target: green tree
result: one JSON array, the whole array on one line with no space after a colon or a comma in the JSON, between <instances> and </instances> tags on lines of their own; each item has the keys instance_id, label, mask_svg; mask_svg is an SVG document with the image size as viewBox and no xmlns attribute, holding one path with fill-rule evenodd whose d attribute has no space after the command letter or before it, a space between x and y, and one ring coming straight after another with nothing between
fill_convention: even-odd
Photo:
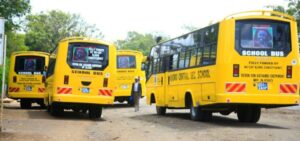
<instances>
[{"instance_id":1,"label":"green tree","mask_svg":"<svg viewBox=\"0 0 300 141\"><path fill-rule=\"evenodd\" d=\"M153 34L143 34L133 31L131 31L127 33L127 36L125 40L118 40L115 42L118 47L118 49L122 49L122 50L126 49L133 50L141 51L144 55L148 55L152 46L154 46L156 44L155 37Z\"/></svg>"},{"instance_id":2,"label":"green tree","mask_svg":"<svg viewBox=\"0 0 300 141\"><path fill-rule=\"evenodd\" d=\"M19 28L22 20L19 19L21 18L29 12L30 12L30 0L0 0L0 17L4 17L6 20L5 30L8 31L15 30Z\"/></svg>"},{"instance_id":3,"label":"green tree","mask_svg":"<svg viewBox=\"0 0 300 141\"><path fill-rule=\"evenodd\" d=\"M56 47L57 43L62 39L66 37L77 36L82 36L102 38L103 34L94 25L90 25L85 22L79 15L67 13L60 11L53 10L46 13L41 12L41 13L35 15L31 15L27 16L28 23L27 23L25 43L29 48L30 50L43 51L47 52L51 50Z\"/></svg>"},{"instance_id":4,"label":"green tree","mask_svg":"<svg viewBox=\"0 0 300 141\"><path fill-rule=\"evenodd\" d=\"M297 23L298 31L300 28L300 12L299 14L300 10L300 0L287 0L288 2L288 7L286 8L282 7L284 6L278 5L271 5L266 7L271 8L275 11L276 11L288 14L292 16L295 16Z\"/></svg>"},{"instance_id":5,"label":"green tree","mask_svg":"<svg viewBox=\"0 0 300 141\"><path fill-rule=\"evenodd\" d=\"M28 0L0 0L0 17L2 17L6 19L5 26L5 30L7 37L7 56L8 56L6 60L6 81L8 76L9 62L9 57L12 51L24 50L28 49L27 48L24 43L25 36L16 33L16 30L20 29L21 25L22 21L23 23L22 17L23 17L28 13L30 12L30 1ZM0 67L0 86L2 86L2 67Z\"/></svg>"}]
</instances>

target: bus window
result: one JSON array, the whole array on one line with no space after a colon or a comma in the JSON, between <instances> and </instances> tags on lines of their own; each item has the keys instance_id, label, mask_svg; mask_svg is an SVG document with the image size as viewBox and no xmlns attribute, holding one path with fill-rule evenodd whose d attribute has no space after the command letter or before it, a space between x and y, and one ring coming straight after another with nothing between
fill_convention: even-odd
<instances>
[{"instance_id":1,"label":"bus window","mask_svg":"<svg viewBox=\"0 0 300 141\"><path fill-rule=\"evenodd\" d=\"M45 63L45 59L44 57L34 56L18 56L16 57L15 66L15 72L18 74L42 74L42 72L44 69Z\"/></svg>"},{"instance_id":2,"label":"bus window","mask_svg":"<svg viewBox=\"0 0 300 141\"><path fill-rule=\"evenodd\" d=\"M189 66L191 55L191 50L187 50L189 51L186 51L185 56L185 60L184 65L185 63L184 67L186 68L190 67Z\"/></svg>"},{"instance_id":3,"label":"bus window","mask_svg":"<svg viewBox=\"0 0 300 141\"><path fill-rule=\"evenodd\" d=\"M191 51L190 65L189 66L191 67L196 66L197 62L196 63L197 55L197 49L195 48L191 50Z\"/></svg>"},{"instance_id":4,"label":"bus window","mask_svg":"<svg viewBox=\"0 0 300 141\"><path fill-rule=\"evenodd\" d=\"M247 56L275 56L273 55L280 56L286 56L291 50L291 43L290 26L288 23L268 20L242 20L236 22L236 36L235 42L236 42L235 46L237 51L242 55ZM257 51L257 50L264 51L266 52L262 52L256 53L252 51ZM278 54L275 54L271 52L276 50Z\"/></svg>"},{"instance_id":5,"label":"bus window","mask_svg":"<svg viewBox=\"0 0 300 141\"><path fill-rule=\"evenodd\" d=\"M47 77L49 77L53 75L54 73L55 66L56 60L54 59L50 59L49 66L47 70Z\"/></svg>"},{"instance_id":6,"label":"bus window","mask_svg":"<svg viewBox=\"0 0 300 141\"><path fill-rule=\"evenodd\" d=\"M176 70L178 65L178 54L174 54L173 56L172 54L172 70Z\"/></svg>"},{"instance_id":7,"label":"bus window","mask_svg":"<svg viewBox=\"0 0 300 141\"><path fill-rule=\"evenodd\" d=\"M78 69L98 70L101 70L105 68L108 64L107 65L108 59L108 51L107 46L103 45L96 44L82 43L70 43L68 50L68 58L67 56L68 64L69 64L71 68Z\"/></svg>"},{"instance_id":8,"label":"bus window","mask_svg":"<svg viewBox=\"0 0 300 141\"><path fill-rule=\"evenodd\" d=\"M136 60L134 56L117 56L117 68L136 68Z\"/></svg>"},{"instance_id":9,"label":"bus window","mask_svg":"<svg viewBox=\"0 0 300 141\"><path fill-rule=\"evenodd\" d=\"M179 68L178 66L179 69L184 68L185 56L185 52L181 52L180 55L179 59L180 57L179 62Z\"/></svg>"}]
</instances>

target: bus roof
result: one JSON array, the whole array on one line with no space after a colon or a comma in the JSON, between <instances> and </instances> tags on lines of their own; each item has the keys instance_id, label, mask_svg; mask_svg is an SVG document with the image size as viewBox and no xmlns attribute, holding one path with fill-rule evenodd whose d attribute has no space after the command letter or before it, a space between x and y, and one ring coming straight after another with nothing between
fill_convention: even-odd
<instances>
[{"instance_id":1,"label":"bus roof","mask_svg":"<svg viewBox=\"0 0 300 141\"><path fill-rule=\"evenodd\" d=\"M94 38L84 37L69 37L65 38L59 41L62 42L78 42L76 41L85 42L96 42L107 45L109 45L113 44L106 41Z\"/></svg>"},{"instance_id":2,"label":"bus roof","mask_svg":"<svg viewBox=\"0 0 300 141\"><path fill-rule=\"evenodd\" d=\"M139 51L133 50L117 50L117 53L128 53L135 54L139 54L143 55L143 53Z\"/></svg>"},{"instance_id":3,"label":"bus roof","mask_svg":"<svg viewBox=\"0 0 300 141\"><path fill-rule=\"evenodd\" d=\"M20 54L24 55L22 54L27 55L33 55L31 54L38 55L48 55L50 54L46 52L36 51L16 51L18 52L14 52L10 55L20 55Z\"/></svg>"},{"instance_id":4,"label":"bus roof","mask_svg":"<svg viewBox=\"0 0 300 141\"><path fill-rule=\"evenodd\" d=\"M292 16L279 12L275 11L263 10L254 10L250 11L247 11L235 13L228 16L224 18L224 20L232 18L234 18L246 16L269 16L282 18L290 20L295 21L295 18Z\"/></svg>"},{"instance_id":5,"label":"bus roof","mask_svg":"<svg viewBox=\"0 0 300 141\"><path fill-rule=\"evenodd\" d=\"M251 11L246 11L233 14L230 15L224 18L224 20L232 18L235 18L247 16L272 16L278 18L282 18L290 20L295 21L295 18L292 16L279 12L275 11L263 10L253 10ZM192 31L181 35L167 40L162 42L157 43L157 44L152 46L151 49L157 46L175 39L181 37L185 36L189 34L197 31L201 29L203 28L200 28L199 28ZM213 25L218 23L220 22L217 22L210 25L209 26Z\"/></svg>"}]
</instances>

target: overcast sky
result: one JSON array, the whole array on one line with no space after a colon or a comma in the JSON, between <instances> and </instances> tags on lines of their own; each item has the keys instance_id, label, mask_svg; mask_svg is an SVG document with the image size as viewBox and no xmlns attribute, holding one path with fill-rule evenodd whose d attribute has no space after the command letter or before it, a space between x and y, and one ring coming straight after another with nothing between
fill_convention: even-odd
<instances>
[{"instance_id":1,"label":"overcast sky","mask_svg":"<svg viewBox=\"0 0 300 141\"><path fill-rule=\"evenodd\" d=\"M118 39L124 39L126 36L128 31L136 31L142 33L163 33L171 37L175 37L187 32L181 28L184 25L191 25L197 27L203 27L212 21L215 22L219 21L226 16L233 13L250 10L266 9L265 6L270 5L282 5L286 6L286 0L31 0L32 9L32 13L37 13L42 11L57 10L61 10L65 12L80 14L89 24L94 24L105 34L105 40L114 41Z\"/></svg>"}]
</instances>

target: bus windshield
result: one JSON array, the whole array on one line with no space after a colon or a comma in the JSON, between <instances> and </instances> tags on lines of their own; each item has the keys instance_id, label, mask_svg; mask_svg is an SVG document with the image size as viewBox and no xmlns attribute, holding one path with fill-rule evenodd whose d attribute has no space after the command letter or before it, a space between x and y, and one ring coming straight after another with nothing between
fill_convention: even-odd
<instances>
[{"instance_id":1,"label":"bus windshield","mask_svg":"<svg viewBox=\"0 0 300 141\"><path fill-rule=\"evenodd\" d=\"M136 60L134 56L125 56L121 55L123 56L117 56L117 66L118 70L120 68L136 68Z\"/></svg>"},{"instance_id":2,"label":"bus windshield","mask_svg":"<svg viewBox=\"0 0 300 141\"><path fill-rule=\"evenodd\" d=\"M35 74L42 74L43 69L44 71L45 61L45 57L37 56L17 56L16 59L15 63L15 67L14 69L17 74L30 74L28 75Z\"/></svg>"},{"instance_id":3,"label":"bus windshield","mask_svg":"<svg viewBox=\"0 0 300 141\"><path fill-rule=\"evenodd\" d=\"M235 35L235 48L241 55L246 56L273 56L282 57L287 55L291 50L291 42L290 27L289 23L270 20L241 20L236 22Z\"/></svg>"},{"instance_id":4,"label":"bus windshield","mask_svg":"<svg viewBox=\"0 0 300 141\"><path fill-rule=\"evenodd\" d=\"M108 64L108 47L104 45L97 44L83 43L70 43L69 45L68 52L68 56L67 61L71 68L78 69L98 70L104 69Z\"/></svg>"}]
</instances>

